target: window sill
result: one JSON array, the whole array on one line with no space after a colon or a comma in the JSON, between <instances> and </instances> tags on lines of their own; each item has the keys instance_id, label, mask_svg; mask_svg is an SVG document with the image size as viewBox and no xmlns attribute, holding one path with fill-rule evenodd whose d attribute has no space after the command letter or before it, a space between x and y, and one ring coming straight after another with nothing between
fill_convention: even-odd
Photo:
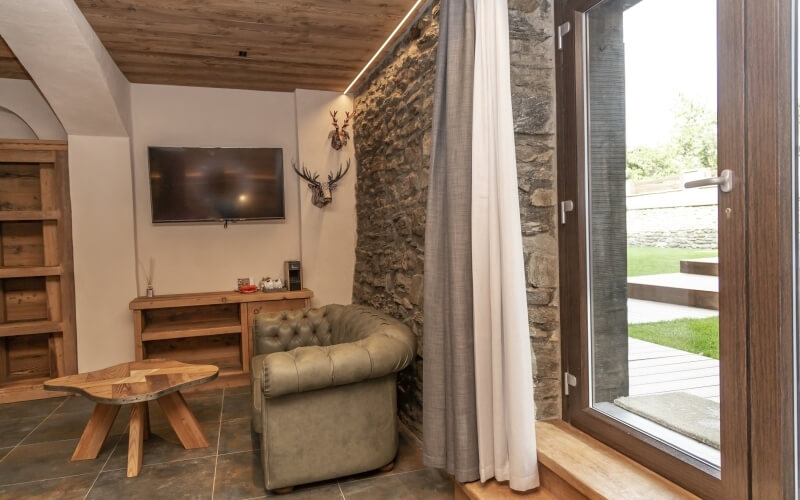
<instances>
[{"instance_id":1,"label":"window sill","mask_svg":"<svg viewBox=\"0 0 800 500\"><path fill-rule=\"evenodd\" d=\"M455 483L455 498L473 500L522 498L535 500L601 498L643 498L676 499L699 498L694 495L564 422L555 420L536 422L537 448L540 471L541 487L528 493L515 493L504 483L499 483L493 480L483 484L478 481L471 483Z\"/></svg>"}]
</instances>

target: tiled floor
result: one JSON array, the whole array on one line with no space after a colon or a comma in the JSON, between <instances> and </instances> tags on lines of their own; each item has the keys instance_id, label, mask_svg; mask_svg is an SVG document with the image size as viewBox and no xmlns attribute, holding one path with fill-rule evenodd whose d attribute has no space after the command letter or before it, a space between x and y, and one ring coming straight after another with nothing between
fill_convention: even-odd
<instances>
[{"instance_id":1,"label":"tiled floor","mask_svg":"<svg viewBox=\"0 0 800 500\"><path fill-rule=\"evenodd\" d=\"M150 403L151 437L144 445L142 470L137 478L126 478L128 410L123 407L97 459L78 462L68 461L91 413L92 403L79 396L0 405L0 499L189 499L233 499L264 498L272 495L265 491L258 450L260 443L250 429L248 388L187 393L186 398L212 445L207 449L184 450L174 434L157 404ZM278 496L284 500L371 499L451 499L454 487L448 476L422 466L420 442L410 435L401 431L399 452L394 470L388 473L373 472L297 488L292 494Z\"/></svg>"}]
</instances>

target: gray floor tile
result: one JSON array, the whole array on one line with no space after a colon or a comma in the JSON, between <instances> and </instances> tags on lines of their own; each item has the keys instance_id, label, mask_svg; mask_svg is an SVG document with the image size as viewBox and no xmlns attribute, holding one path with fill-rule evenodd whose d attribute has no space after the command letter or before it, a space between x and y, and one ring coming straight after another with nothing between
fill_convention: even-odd
<instances>
[{"instance_id":1,"label":"gray floor tile","mask_svg":"<svg viewBox=\"0 0 800 500\"><path fill-rule=\"evenodd\" d=\"M196 393L201 395L190 394L185 398L188 406L198 421L202 423L207 422L219 422L220 420L222 405L222 391L216 391L213 393ZM150 421L152 426L169 425L166 417L161 409L159 404L155 400L149 402L149 407Z\"/></svg>"},{"instance_id":2,"label":"gray floor tile","mask_svg":"<svg viewBox=\"0 0 800 500\"><path fill-rule=\"evenodd\" d=\"M14 446L18 444L45 419L42 417L37 417L14 419L7 419L0 417L0 447L5 447Z\"/></svg>"},{"instance_id":3,"label":"gray floor tile","mask_svg":"<svg viewBox=\"0 0 800 500\"><path fill-rule=\"evenodd\" d=\"M70 460L78 440L69 440L17 446L0 463L0 484L7 484L56 478L94 472L99 472L116 442L116 439L109 439L104 445L97 459L72 462Z\"/></svg>"},{"instance_id":4,"label":"gray floor tile","mask_svg":"<svg viewBox=\"0 0 800 500\"><path fill-rule=\"evenodd\" d=\"M267 494L264 488L263 473L257 452L248 451L244 452L218 456L216 478L214 488L214 499L238 499L258 497Z\"/></svg>"},{"instance_id":5,"label":"gray floor tile","mask_svg":"<svg viewBox=\"0 0 800 500\"><path fill-rule=\"evenodd\" d=\"M299 486L294 489L291 493L279 495L265 490L263 478L263 474L258 451L251 451L218 456L214 495L215 500L225 500L275 497L288 500L317 500L342 499L339 487L335 480Z\"/></svg>"},{"instance_id":6,"label":"gray floor tile","mask_svg":"<svg viewBox=\"0 0 800 500\"><path fill-rule=\"evenodd\" d=\"M194 459L216 455L219 423L212 422L200 424L210 444L210 447L188 450L184 449L177 436L169 425L152 428L150 438L143 443L143 465L148 465ZM128 434L123 434L119 444L104 469L104 471L127 468Z\"/></svg>"},{"instance_id":7,"label":"gray floor tile","mask_svg":"<svg viewBox=\"0 0 800 500\"><path fill-rule=\"evenodd\" d=\"M250 418L241 418L222 422L221 427L219 453L223 454L254 450L260 448L260 436L252 430Z\"/></svg>"},{"instance_id":8,"label":"gray floor tile","mask_svg":"<svg viewBox=\"0 0 800 500\"><path fill-rule=\"evenodd\" d=\"M251 395L251 387L248 385L245 386L231 387L225 389L225 397L244 394Z\"/></svg>"},{"instance_id":9,"label":"gray floor tile","mask_svg":"<svg viewBox=\"0 0 800 500\"><path fill-rule=\"evenodd\" d=\"M83 499L86 494L92 485L97 475L94 473L62 478L10 485L0 486L0 499L5 499L48 500L55 499L64 500Z\"/></svg>"},{"instance_id":10,"label":"gray floor tile","mask_svg":"<svg viewBox=\"0 0 800 500\"><path fill-rule=\"evenodd\" d=\"M64 397L36 400L12 403L0 404L0 420L37 417L46 417L64 401Z\"/></svg>"},{"instance_id":11,"label":"gray floor tile","mask_svg":"<svg viewBox=\"0 0 800 500\"><path fill-rule=\"evenodd\" d=\"M80 438L89 420L91 414L86 412L71 412L69 413L54 413L41 423L38 428L24 439L23 444L31 444L69 439L76 439ZM125 431L128 416L124 414L120 411L109 433L109 437L121 434Z\"/></svg>"},{"instance_id":12,"label":"gray floor tile","mask_svg":"<svg viewBox=\"0 0 800 500\"><path fill-rule=\"evenodd\" d=\"M222 418L224 420L229 420L251 416L251 398L250 393L229 395L226 393L224 400Z\"/></svg>"},{"instance_id":13,"label":"gray floor tile","mask_svg":"<svg viewBox=\"0 0 800 500\"><path fill-rule=\"evenodd\" d=\"M423 469L423 470L350 482L340 483L344 495L347 500L371 500L375 499L388 500L415 500L419 499L432 500L445 500L453 498L453 484L449 475L435 469Z\"/></svg>"},{"instance_id":14,"label":"gray floor tile","mask_svg":"<svg viewBox=\"0 0 800 500\"><path fill-rule=\"evenodd\" d=\"M67 397L63 404L56 409L55 413L66 413L79 412L90 413L94 410L95 403L84 396L76 395Z\"/></svg>"},{"instance_id":15,"label":"gray floor tile","mask_svg":"<svg viewBox=\"0 0 800 500\"><path fill-rule=\"evenodd\" d=\"M138 477L127 478L125 469L111 471L101 473L86 499L101 500L123 498L127 500L152 500L161 499L176 500L189 499L193 500L206 499L211 499L215 465L215 457L202 458L142 467Z\"/></svg>"}]
</instances>

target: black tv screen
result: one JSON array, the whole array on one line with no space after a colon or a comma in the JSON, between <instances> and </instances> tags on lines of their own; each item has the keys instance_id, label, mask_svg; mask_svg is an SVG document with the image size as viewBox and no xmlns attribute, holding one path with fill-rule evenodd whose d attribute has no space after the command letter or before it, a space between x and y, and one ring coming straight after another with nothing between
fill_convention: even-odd
<instances>
[{"instance_id":1,"label":"black tv screen","mask_svg":"<svg viewBox=\"0 0 800 500\"><path fill-rule=\"evenodd\" d=\"M153 223L176 222L190 222L265 219L284 219L283 165L282 148L203 148L181 147L148 147L152 213Z\"/></svg>"}]
</instances>

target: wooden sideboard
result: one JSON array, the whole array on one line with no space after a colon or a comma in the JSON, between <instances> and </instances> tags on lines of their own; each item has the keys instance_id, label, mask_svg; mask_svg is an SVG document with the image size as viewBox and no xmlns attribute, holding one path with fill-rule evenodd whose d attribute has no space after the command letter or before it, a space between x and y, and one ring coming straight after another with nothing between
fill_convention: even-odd
<instances>
[{"instance_id":1,"label":"wooden sideboard","mask_svg":"<svg viewBox=\"0 0 800 500\"><path fill-rule=\"evenodd\" d=\"M249 384L253 318L259 313L298 309L309 307L313 292L307 289L296 291L275 291L244 294L236 292L218 292L166 295L151 297L140 297L132 300L129 307L134 314L135 355L137 360L152 358L166 358L190 363L213 364L221 368L218 380L204 386L234 386Z\"/></svg>"}]
</instances>

